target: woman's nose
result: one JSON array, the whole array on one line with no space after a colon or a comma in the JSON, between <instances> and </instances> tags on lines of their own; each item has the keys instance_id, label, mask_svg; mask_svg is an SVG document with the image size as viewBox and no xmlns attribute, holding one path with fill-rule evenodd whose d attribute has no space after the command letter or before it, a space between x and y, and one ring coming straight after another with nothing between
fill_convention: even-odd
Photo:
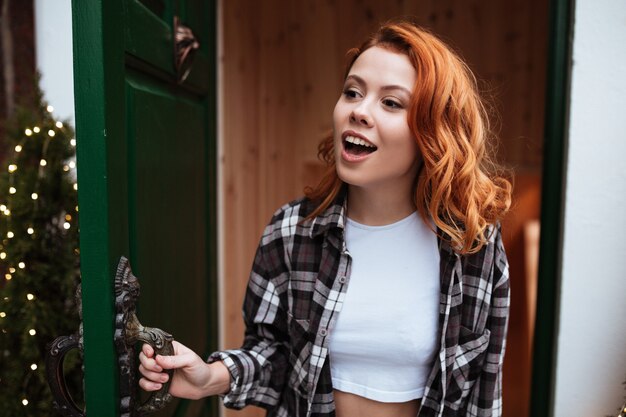
<instances>
[{"instance_id":1,"label":"woman's nose","mask_svg":"<svg viewBox=\"0 0 626 417\"><path fill-rule=\"evenodd\" d=\"M374 124L370 114L363 102L362 104L354 108L350 114L350 122L360 124L364 126L370 127Z\"/></svg>"}]
</instances>

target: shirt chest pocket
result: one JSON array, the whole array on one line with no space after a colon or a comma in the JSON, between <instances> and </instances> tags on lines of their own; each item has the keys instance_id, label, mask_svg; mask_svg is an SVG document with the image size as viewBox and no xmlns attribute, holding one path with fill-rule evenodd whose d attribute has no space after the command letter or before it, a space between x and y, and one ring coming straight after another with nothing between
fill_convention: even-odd
<instances>
[{"instance_id":1,"label":"shirt chest pocket","mask_svg":"<svg viewBox=\"0 0 626 417\"><path fill-rule=\"evenodd\" d=\"M490 333L489 329L485 329L482 333L473 333L468 329L461 326L459 338L459 343L456 348L455 359L447 392L446 399L452 403L463 403L463 400L467 397L476 381L482 372L490 338Z\"/></svg>"},{"instance_id":2,"label":"shirt chest pocket","mask_svg":"<svg viewBox=\"0 0 626 417\"><path fill-rule=\"evenodd\" d=\"M288 300L289 316L297 320L308 320L310 319L316 280L317 276L317 272L295 271L291 271L288 287Z\"/></svg>"}]
</instances>

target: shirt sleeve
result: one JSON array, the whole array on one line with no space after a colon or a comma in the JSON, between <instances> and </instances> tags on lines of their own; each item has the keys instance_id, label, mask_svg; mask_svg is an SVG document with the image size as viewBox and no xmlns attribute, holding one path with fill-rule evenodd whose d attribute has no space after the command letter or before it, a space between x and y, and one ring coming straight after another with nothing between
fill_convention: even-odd
<instances>
[{"instance_id":1,"label":"shirt sleeve","mask_svg":"<svg viewBox=\"0 0 626 417\"><path fill-rule=\"evenodd\" d=\"M222 351L211 354L208 361L212 362L220 360L226 365L231 375L230 391L222 397L224 405L229 408L241 409L250 403L270 410L278 404L286 377L288 356L288 337L286 312L281 303L276 278L287 273L276 260L280 258L276 253L282 245L266 245L260 244L255 257L246 292L243 310L244 320L246 328L244 342L240 349Z\"/></svg>"},{"instance_id":2,"label":"shirt sleeve","mask_svg":"<svg viewBox=\"0 0 626 417\"><path fill-rule=\"evenodd\" d=\"M489 314L486 325L491 333L482 371L475 384L468 403L466 415L472 417L500 417L502 413L502 372L506 341L509 314L510 298L509 272L508 263L502 242L500 227L498 226L494 235L493 244L493 286Z\"/></svg>"}]
</instances>

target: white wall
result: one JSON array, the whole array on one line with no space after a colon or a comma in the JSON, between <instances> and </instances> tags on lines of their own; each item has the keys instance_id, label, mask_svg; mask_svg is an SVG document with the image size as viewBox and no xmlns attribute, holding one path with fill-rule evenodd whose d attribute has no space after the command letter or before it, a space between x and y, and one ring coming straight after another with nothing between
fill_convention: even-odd
<instances>
[{"instance_id":1,"label":"white wall","mask_svg":"<svg viewBox=\"0 0 626 417\"><path fill-rule=\"evenodd\" d=\"M626 389L622 384L626 379L626 2L622 0L575 0L573 63L567 171L564 239L555 399L555 417L567 417L616 415L626 396Z\"/></svg>"},{"instance_id":2,"label":"white wall","mask_svg":"<svg viewBox=\"0 0 626 417\"><path fill-rule=\"evenodd\" d=\"M41 85L45 98L55 109L53 114L60 119L69 119L74 126L73 56L72 51L72 25L71 0L35 0L35 26L36 64L42 76Z\"/></svg>"}]
</instances>

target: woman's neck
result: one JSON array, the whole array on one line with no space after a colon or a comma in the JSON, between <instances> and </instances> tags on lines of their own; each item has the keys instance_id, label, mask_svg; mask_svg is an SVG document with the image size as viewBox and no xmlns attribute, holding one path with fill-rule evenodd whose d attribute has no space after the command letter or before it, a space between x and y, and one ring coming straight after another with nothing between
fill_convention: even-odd
<instances>
[{"instance_id":1,"label":"woman's neck","mask_svg":"<svg viewBox=\"0 0 626 417\"><path fill-rule=\"evenodd\" d=\"M347 206L347 213L349 218L359 223L367 225L376 226L384 225L394 223L412 214L416 209L411 192L401 192L391 189L380 189L374 190L357 187L349 185L348 189Z\"/></svg>"}]
</instances>

